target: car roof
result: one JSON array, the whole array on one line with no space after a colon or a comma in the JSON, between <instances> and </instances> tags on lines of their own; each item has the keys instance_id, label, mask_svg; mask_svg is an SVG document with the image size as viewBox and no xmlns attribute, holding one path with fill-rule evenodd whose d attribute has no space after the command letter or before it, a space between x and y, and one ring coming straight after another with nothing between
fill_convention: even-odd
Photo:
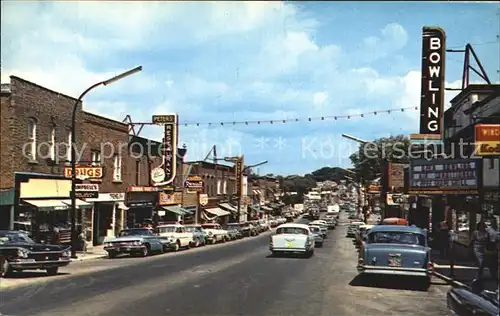
<instances>
[{"instance_id":1,"label":"car roof","mask_svg":"<svg viewBox=\"0 0 500 316\"><path fill-rule=\"evenodd\" d=\"M418 227L411 226L393 225L376 225L371 228L371 233L378 232L378 231L391 232L406 232L424 234L424 230Z\"/></svg>"},{"instance_id":2,"label":"car roof","mask_svg":"<svg viewBox=\"0 0 500 316\"><path fill-rule=\"evenodd\" d=\"M278 227L279 228L302 228L307 229L309 228L308 225L304 224L294 223L286 223L288 224L283 224Z\"/></svg>"}]
</instances>

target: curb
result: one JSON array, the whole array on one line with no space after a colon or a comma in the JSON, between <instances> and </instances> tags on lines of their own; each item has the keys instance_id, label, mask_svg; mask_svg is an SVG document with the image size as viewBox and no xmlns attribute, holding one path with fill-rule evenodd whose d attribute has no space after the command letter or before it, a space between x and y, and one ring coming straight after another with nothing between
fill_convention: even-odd
<instances>
[{"instance_id":1,"label":"curb","mask_svg":"<svg viewBox=\"0 0 500 316\"><path fill-rule=\"evenodd\" d=\"M453 278L446 276L440 273L434 271L433 274L435 276L445 281L449 284L456 287L467 287L467 285L458 281L454 280L453 279Z\"/></svg>"},{"instance_id":2,"label":"curb","mask_svg":"<svg viewBox=\"0 0 500 316\"><path fill-rule=\"evenodd\" d=\"M80 262L89 260L93 260L97 259L106 258L107 256L103 254L104 255L98 255L90 257L82 256L76 259L71 259L71 262Z\"/></svg>"}]
</instances>

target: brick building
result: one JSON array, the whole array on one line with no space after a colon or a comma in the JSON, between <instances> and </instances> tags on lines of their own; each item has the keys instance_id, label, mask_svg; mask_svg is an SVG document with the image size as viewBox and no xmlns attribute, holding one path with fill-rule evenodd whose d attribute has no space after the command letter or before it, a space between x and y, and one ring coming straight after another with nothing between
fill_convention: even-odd
<instances>
[{"instance_id":1,"label":"brick building","mask_svg":"<svg viewBox=\"0 0 500 316\"><path fill-rule=\"evenodd\" d=\"M17 77L11 75L10 82L1 86L1 129L0 189L2 193L0 197L0 228L12 228L16 225L31 229L36 238L44 238L45 234L55 224L59 225L62 231L68 229L71 182L63 176L71 135L71 115L76 99L51 90ZM80 103L77 108L76 117L77 126L81 126L84 121ZM81 148L84 141L81 136L82 128L77 128L77 148ZM77 206L79 210L91 207L90 203L78 199Z\"/></svg>"}]
</instances>

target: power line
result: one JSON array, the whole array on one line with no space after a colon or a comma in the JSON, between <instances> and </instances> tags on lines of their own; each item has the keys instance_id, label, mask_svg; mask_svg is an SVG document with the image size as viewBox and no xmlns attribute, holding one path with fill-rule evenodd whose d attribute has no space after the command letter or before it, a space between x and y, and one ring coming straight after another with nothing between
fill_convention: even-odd
<instances>
[{"instance_id":1,"label":"power line","mask_svg":"<svg viewBox=\"0 0 500 316\"><path fill-rule=\"evenodd\" d=\"M498 38L497 40L484 42L474 43L470 43L470 45L474 47L476 46L480 46L485 45L494 44L499 42ZM447 46L446 49L454 49L465 48L465 45L457 45L453 46Z\"/></svg>"},{"instance_id":2,"label":"power line","mask_svg":"<svg viewBox=\"0 0 500 316\"><path fill-rule=\"evenodd\" d=\"M367 116L382 114L388 114L400 112L404 112L407 110L411 111L414 110L418 110L417 106L410 107L389 109L376 111L372 111L358 114L349 114L333 116L309 117L302 119L297 118L289 119L260 120L234 121L206 122L201 122L193 123L187 122L181 123L178 125L187 126L212 126L241 125L280 124L296 122L304 122L321 121L330 120L349 119L358 117L359 118L363 118Z\"/></svg>"}]
</instances>

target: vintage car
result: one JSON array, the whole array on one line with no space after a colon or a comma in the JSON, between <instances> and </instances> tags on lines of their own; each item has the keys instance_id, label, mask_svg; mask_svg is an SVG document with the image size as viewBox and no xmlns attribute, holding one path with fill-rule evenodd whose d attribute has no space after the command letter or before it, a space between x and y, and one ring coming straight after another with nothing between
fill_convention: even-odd
<instances>
[{"instance_id":1,"label":"vintage car","mask_svg":"<svg viewBox=\"0 0 500 316\"><path fill-rule=\"evenodd\" d=\"M242 239L243 235L240 231L240 225L237 223L228 223L224 228L228 233L230 240Z\"/></svg>"},{"instance_id":2,"label":"vintage car","mask_svg":"<svg viewBox=\"0 0 500 316\"><path fill-rule=\"evenodd\" d=\"M324 237L323 239L323 234L320 227L319 226L309 225L308 225L310 230L312 233L315 239L315 246L318 247L322 247L323 245Z\"/></svg>"},{"instance_id":3,"label":"vintage car","mask_svg":"<svg viewBox=\"0 0 500 316\"><path fill-rule=\"evenodd\" d=\"M272 255L298 253L307 256L312 256L314 252L315 237L310 230L308 225L293 223L288 223L278 226L275 234L270 237L270 241L269 248L272 254Z\"/></svg>"},{"instance_id":4,"label":"vintage car","mask_svg":"<svg viewBox=\"0 0 500 316\"><path fill-rule=\"evenodd\" d=\"M187 232L191 232L193 235L194 241L192 245L194 247L204 246L206 243L206 237L207 233L205 232L201 226L201 225L194 224L192 225L186 225L184 226Z\"/></svg>"},{"instance_id":5,"label":"vintage car","mask_svg":"<svg viewBox=\"0 0 500 316\"><path fill-rule=\"evenodd\" d=\"M37 244L25 234L18 231L0 230L0 254L3 258L3 262L1 272L1 277L7 277L17 271L34 270L46 270L48 275L56 275L60 267L67 266L71 261L71 254L70 247L66 246L46 244Z\"/></svg>"},{"instance_id":6,"label":"vintage car","mask_svg":"<svg viewBox=\"0 0 500 316\"><path fill-rule=\"evenodd\" d=\"M433 271L433 265L431 259L431 248L428 247L426 235L424 231L417 227L413 227L393 225L376 225L371 228L369 232L364 238L363 250L359 253L357 269L360 274L397 275L418 277L422 279L428 287L430 283Z\"/></svg>"},{"instance_id":7,"label":"vintage car","mask_svg":"<svg viewBox=\"0 0 500 316\"><path fill-rule=\"evenodd\" d=\"M182 248L190 248L192 244L196 242L196 240L193 233L186 230L184 226L180 224L168 224L164 225L159 225L156 229L157 233L159 237L162 241L164 245L164 250L171 249L169 250L177 251Z\"/></svg>"},{"instance_id":8,"label":"vintage car","mask_svg":"<svg viewBox=\"0 0 500 316\"><path fill-rule=\"evenodd\" d=\"M358 247L361 243L365 233L375 225L369 225L363 224L365 225L360 225L355 233L356 243L356 244Z\"/></svg>"},{"instance_id":9,"label":"vintage car","mask_svg":"<svg viewBox=\"0 0 500 316\"><path fill-rule=\"evenodd\" d=\"M335 229L335 228L337 224L337 220L334 218L324 218L323 220L325 221L327 226L329 230Z\"/></svg>"},{"instance_id":10,"label":"vintage car","mask_svg":"<svg viewBox=\"0 0 500 316\"><path fill-rule=\"evenodd\" d=\"M243 222L245 223L240 223L239 227L241 232L244 237L248 237L257 236L258 234L258 232L256 228L249 222Z\"/></svg>"},{"instance_id":11,"label":"vintage car","mask_svg":"<svg viewBox=\"0 0 500 316\"><path fill-rule=\"evenodd\" d=\"M207 232L206 241L210 244L214 244L218 242L225 242L230 239L230 238L227 231L222 228L220 224L216 223L204 223L206 224L202 224L202 226L203 230Z\"/></svg>"},{"instance_id":12,"label":"vintage car","mask_svg":"<svg viewBox=\"0 0 500 316\"><path fill-rule=\"evenodd\" d=\"M362 221L358 220L353 220L348 224L346 236L352 238L356 236L356 233L360 226L366 224Z\"/></svg>"},{"instance_id":13,"label":"vintage car","mask_svg":"<svg viewBox=\"0 0 500 316\"><path fill-rule=\"evenodd\" d=\"M322 233L323 238L327 238L328 228L328 226L325 221L320 220L316 220L316 221L309 222L308 225L312 225L320 227L320 229Z\"/></svg>"},{"instance_id":14,"label":"vintage car","mask_svg":"<svg viewBox=\"0 0 500 316\"><path fill-rule=\"evenodd\" d=\"M145 228L132 228L120 231L118 237L110 239L110 240L104 243L104 250L107 252L110 259L114 258L119 254L138 255L144 257L151 255L153 252L162 253L165 251L165 246L157 235L155 235L151 229Z\"/></svg>"},{"instance_id":15,"label":"vintage car","mask_svg":"<svg viewBox=\"0 0 500 316\"><path fill-rule=\"evenodd\" d=\"M497 316L499 312L500 305L499 304L500 297L498 287L495 292L486 290L483 288L483 284L478 280L474 280L470 287L452 287L447 293L447 306L451 313L451 315L462 316L474 315Z\"/></svg>"},{"instance_id":16,"label":"vintage car","mask_svg":"<svg viewBox=\"0 0 500 316\"><path fill-rule=\"evenodd\" d=\"M408 224L407 220L403 218L391 217L387 218L382 219L381 224L382 225L398 225L407 226Z\"/></svg>"}]
</instances>

